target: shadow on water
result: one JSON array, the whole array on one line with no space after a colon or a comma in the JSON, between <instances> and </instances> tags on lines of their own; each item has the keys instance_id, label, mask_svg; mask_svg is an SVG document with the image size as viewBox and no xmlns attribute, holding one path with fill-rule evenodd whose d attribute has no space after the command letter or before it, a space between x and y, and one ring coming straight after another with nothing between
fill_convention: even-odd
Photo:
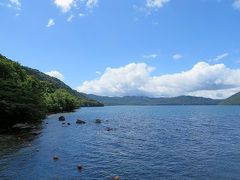
<instances>
[{"instance_id":1,"label":"shadow on water","mask_svg":"<svg viewBox=\"0 0 240 180\"><path fill-rule=\"evenodd\" d=\"M1 133L0 136L0 160L4 159L5 156L12 155L15 153L16 153L23 148L30 146L33 141L41 134L43 127L41 120L40 122L32 123L29 128L24 129L14 129L9 132Z\"/></svg>"}]
</instances>

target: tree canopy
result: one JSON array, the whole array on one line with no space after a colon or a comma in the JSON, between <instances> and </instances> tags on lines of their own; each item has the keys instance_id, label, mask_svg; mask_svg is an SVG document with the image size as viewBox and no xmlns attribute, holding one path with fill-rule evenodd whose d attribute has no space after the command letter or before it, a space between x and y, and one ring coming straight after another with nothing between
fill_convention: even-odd
<instances>
[{"instance_id":1,"label":"tree canopy","mask_svg":"<svg viewBox=\"0 0 240 180\"><path fill-rule=\"evenodd\" d=\"M49 113L55 113L68 111L72 111L75 109L85 105L89 106L98 105L103 105L96 101L87 98L81 95L81 99L79 96L75 96L67 91L66 88L56 88L55 84L51 82L47 81L47 78L39 80L37 76L27 74L26 70L22 68L22 67L19 63L12 61L1 55L0 56L0 122L2 128L10 128L13 124L18 123L35 121L43 118Z\"/></svg>"}]
</instances>

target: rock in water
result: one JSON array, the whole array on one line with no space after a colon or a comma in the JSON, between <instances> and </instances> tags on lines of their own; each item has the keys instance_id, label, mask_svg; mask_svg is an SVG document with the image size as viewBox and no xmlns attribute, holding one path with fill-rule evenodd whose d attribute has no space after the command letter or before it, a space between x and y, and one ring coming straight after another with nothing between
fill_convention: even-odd
<instances>
[{"instance_id":1,"label":"rock in water","mask_svg":"<svg viewBox=\"0 0 240 180\"><path fill-rule=\"evenodd\" d=\"M77 165L77 167L80 171L82 169L82 165L78 164L80 165Z\"/></svg>"},{"instance_id":2,"label":"rock in water","mask_svg":"<svg viewBox=\"0 0 240 180\"><path fill-rule=\"evenodd\" d=\"M107 127L106 131L107 130L108 131L112 131L113 129L114 128Z\"/></svg>"},{"instance_id":3,"label":"rock in water","mask_svg":"<svg viewBox=\"0 0 240 180\"><path fill-rule=\"evenodd\" d=\"M55 155L53 158L55 160L59 160L58 156Z\"/></svg>"},{"instance_id":4,"label":"rock in water","mask_svg":"<svg viewBox=\"0 0 240 180\"><path fill-rule=\"evenodd\" d=\"M65 121L65 117L64 116L60 116L59 119L59 121Z\"/></svg>"},{"instance_id":5,"label":"rock in water","mask_svg":"<svg viewBox=\"0 0 240 180\"><path fill-rule=\"evenodd\" d=\"M79 124L85 124L85 121L79 120L77 120L76 123Z\"/></svg>"},{"instance_id":6,"label":"rock in water","mask_svg":"<svg viewBox=\"0 0 240 180\"><path fill-rule=\"evenodd\" d=\"M36 130L29 133L32 135L39 135L41 132L41 130Z\"/></svg>"},{"instance_id":7,"label":"rock in water","mask_svg":"<svg viewBox=\"0 0 240 180\"><path fill-rule=\"evenodd\" d=\"M115 176L114 179L115 180L120 180L120 177L119 176Z\"/></svg>"},{"instance_id":8,"label":"rock in water","mask_svg":"<svg viewBox=\"0 0 240 180\"><path fill-rule=\"evenodd\" d=\"M96 123L100 124L101 122L101 120L100 119L96 119L95 122Z\"/></svg>"}]
</instances>

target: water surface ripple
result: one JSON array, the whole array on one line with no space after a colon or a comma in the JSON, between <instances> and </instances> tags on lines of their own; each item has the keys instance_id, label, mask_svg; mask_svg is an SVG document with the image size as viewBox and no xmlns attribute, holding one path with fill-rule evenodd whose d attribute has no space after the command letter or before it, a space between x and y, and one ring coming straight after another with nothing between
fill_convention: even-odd
<instances>
[{"instance_id":1,"label":"water surface ripple","mask_svg":"<svg viewBox=\"0 0 240 180\"><path fill-rule=\"evenodd\" d=\"M42 133L31 141L24 142L14 141L0 142L0 179L3 180L13 179L26 180L30 179L53 180L67 179L72 180L98 180L102 179L111 180L114 176L118 175L124 180L194 179L229 179L240 179L240 106L117 106L113 107L82 108L73 113L62 114L71 125L66 127L62 127L62 123L56 119L61 115L52 115L43 121L43 126ZM78 119L86 121L86 124L78 125L74 122ZM82 163L83 168L80 172L75 166ZM102 120L102 124L95 124L94 121L98 118ZM52 159L55 154L60 158L57 162ZM32 144L32 147L27 147L28 142ZM111 131L107 131L108 127L114 129ZM35 151L36 148L40 148L40 152Z\"/></svg>"}]
</instances>

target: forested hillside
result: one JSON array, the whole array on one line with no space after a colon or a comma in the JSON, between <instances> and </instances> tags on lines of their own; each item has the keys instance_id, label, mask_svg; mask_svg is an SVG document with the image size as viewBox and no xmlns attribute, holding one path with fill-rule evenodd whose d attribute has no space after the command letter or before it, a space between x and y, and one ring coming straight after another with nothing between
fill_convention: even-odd
<instances>
[{"instance_id":1,"label":"forested hillside","mask_svg":"<svg viewBox=\"0 0 240 180\"><path fill-rule=\"evenodd\" d=\"M64 83L58 79L50 76L43 73L38 70L23 66L22 66L25 70L27 74L35 77L41 81L46 81L52 84L53 84L56 89L64 89L69 93L78 99L81 107L102 106L103 106L103 104L97 101L86 97L80 93L75 90L74 90Z\"/></svg>"},{"instance_id":2,"label":"forested hillside","mask_svg":"<svg viewBox=\"0 0 240 180\"><path fill-rule=\"evenodd\" d=\"M103 102L104 104L108 106L115 105L215 105L219 104L222 100L216 100L208 98L199 97L187 96L183 96L167 98L155 98L136 96L115 97L99 96L98 96L90 94L82 94L92 99Z\"/></svg>"},{"instance_id":3,"label":"forested hillside","mask_svg":"<svg viewBox=\"0 0 240 180\"><path fill-rule=\"evenodd\" d=\"M220 103L222 105L240 105L240 92L238 93L237 93L228 98Z\"/></svg>"},{"instance_id":4,"label":"forested hillside","mask_svg":"<svg viewBox=\"0 0 240 180\"><path fill-rule=\"evenodd\" d=\"M55 81L48 81L47 77L40 79L36 75L30 76L22 67L19 63L12 61L1 55L0 56L0 120L1 128L10 128L13 124L23 122L30 122L44 118L48 113L56 113L60 112L71 111L83 105L92 106L96 104L101 106L102 104L84 97L73 91L73 94L68 92L72 90L65 87L56 78ZM56 87L56 83L52 82L58 82L61 86ZM50 76L49 79L53 79Z\"/></svg>"}]
</instances>

